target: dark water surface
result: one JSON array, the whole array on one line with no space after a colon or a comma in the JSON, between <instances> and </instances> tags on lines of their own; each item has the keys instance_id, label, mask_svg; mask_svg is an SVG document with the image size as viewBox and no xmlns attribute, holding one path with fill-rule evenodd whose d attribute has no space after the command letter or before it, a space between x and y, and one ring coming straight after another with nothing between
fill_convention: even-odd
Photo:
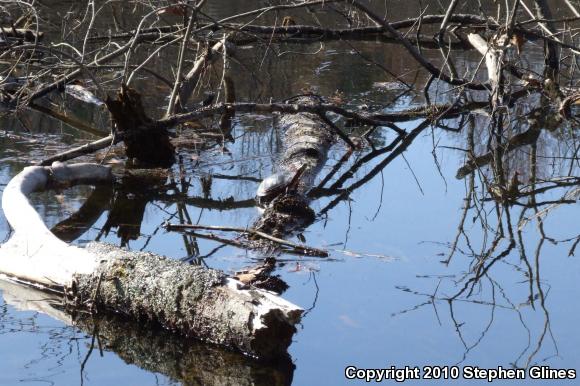
<instances>
[{"instance_id":1,"label":"dark water surface","mask_svg":"<svg viewBox=\"0 0 580 386\"><path fill-rule=\"evenodd\" d=\"M467 127L458 133L427 126L405 153L386 166L381 172L331 209L325 209L335 196L318 198L310 204L316 213L326 213L302 233L308 245L330 250L329 259L280 254L276 272L290 287L282 296L308 310L289 350L295 370L288 364L277 368L261 365L232 353L199 344L190 345L162 333L144 331L123 321L103 321L104 343L93 337L98 324L88 321L79 329L42 313L18 310L18 290L3 283L0 307L0 385L89 385L260 384L333 385L354 383L344 378L345 367L380 368L429 365L528 368L533 365L580 369L580 311L580 261L569 253L579 232L579 205L563 205L550 210L539 228L537 218L521 226L521 243L476 280L471 282L474 254L481 256L490 248L498 222L493 200L489 200L479 174L474 182L486 217L488 229L484 229L474 210L469 211L455 254L448 265L440 262L448 257L461 220L468 181L455 179L456 170L463 164ZM275 170L275 160L282 147L275 119L249 114L236 117L232 134L234 142L200 151L184 144L180 149L181 161L169 171L145 178L126 174L113 190L97 192L88 187L34 194L33 203L49 225L55 225L77 210L90 196L99 194L103 209L92 226L73 242L82 244L96 239L200 263L231 272L259 261L265 254L162 230L164 221L178 222L180 215L192 223L249 227L261 214L252 202L259 181ZM242 49L239 53L243 65L233 63L238 99L242 100L282 99L307 90L341 99L347 107L394 111L425 103L421 88L427 78L398 45L367 42L272 46L279 56L267 56L265 50ZM3 186L28 163L77 142L87 141L91 137L31 113L21 117L34 130L27 132L17 120L5 119L0 145L0 182ZM538 145L540 178L578 176L578 165L567 160L575 147L570 128L562 126L557 133L543 132ZM52 96L55 103L68 105L77 115L105 128L109 122L96 107ZM157 83L145 79L137 83L153 113L161 115L166 103L156 96ZM254 2L209 1L212 15L228 15L252 8ZM418 92L401 95L405 89L368 59L404 76L407 82L416 81ZM480 64L476 52L459 53L454 56L459 74ZM532 41L522 60L528 67L541 68L541 47ZM510 167L526 175L530 148L524 147L510 159ZM344 144L336 143L320 176L325 176L348 151ZM473 130L481 132L476 149L484 149L487 117L476 113L471 117ZM455 99L444 83L432 87L431 97L443 104ZM372 134L376 148L382 148L396 137L387 127ZM361 179L385 158L385 154L362 166L346 185ZM416 15L418 4L392 3L400 12L394 20ZM574 381L536 381L529 378L519 381L496 381L492 384L578 384ZM532 97L513 108L514 122L539 102ZM558 200L570 187L547 191L537 201ZM351 155L339 175L372 150L368 147ZM514 229L518 228L522 207L509 206ZM417 128L422 120L397 124L408 132ZM10 227L1 216L0 238L8 237ZM509 244L504 238L489 259L498 256ZM424 51L429 58L441 64L440 51ZM167 58L159 57L153 66L162 70ZM443 123L456 128L460 120L448 120ZM433 380L420 383L446 384L452 381ZM123 167L115 165L117 175L124 175ZM473 94L475 99L485 100L485 94ZM527 210L523 217L533 217L534 210ZM296 16L309 23L311 16ZM449 301L467 285L469 289Z\"/></svg>"}]
</instances>

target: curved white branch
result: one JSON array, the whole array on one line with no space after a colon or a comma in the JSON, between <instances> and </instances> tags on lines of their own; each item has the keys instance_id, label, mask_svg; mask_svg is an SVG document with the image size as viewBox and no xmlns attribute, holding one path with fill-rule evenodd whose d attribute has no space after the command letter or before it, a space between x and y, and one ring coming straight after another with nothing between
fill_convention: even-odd
<instances>
[{"instance_id":1,"label":"curved white branch","mask_svg":"<svg viewBox=\"0 0 580 386\"><path fill-rule=\"evenodd\" d=\"M61 163L55 163L50 167L43 167L37 166L27 167L10 181L4 191L2 199L2 207L7 220L14 230L14 234L5 244L0 247L0 272L26 280L43 284L64 286L70 284L73 274L93 272L97 264L96 257L83 249L69 245L55 237L46 226L40 216L29 202L27 195L35 191L44 189L50 184L69 184L79 182L102 181L111 180L112 176L110 168L103 166L91 164L79 164L67 166Z\"/></svg>"}]
</instances>

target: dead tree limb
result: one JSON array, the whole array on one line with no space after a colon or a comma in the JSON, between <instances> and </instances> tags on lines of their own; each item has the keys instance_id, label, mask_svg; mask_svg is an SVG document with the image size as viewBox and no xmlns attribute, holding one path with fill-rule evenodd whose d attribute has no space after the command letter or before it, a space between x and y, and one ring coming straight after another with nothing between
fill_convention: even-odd
<instances>
[{"instance_id":1,"label":"dead tree limb","mask_svg":"<svg viewBox=\"0 0 580 386\"><path fill-rule=\"evenodd\" d=\"M166 115L171 115L174 111L174 106L176 97L181 84L181 76L183 69L185 59L185 55L191 34L192 27L197 19L196 15L197 11L197 7L195 7L189 16L189 20L187 24L186 30L183 36L180 50L178 58L177 69L173 90L170 96Z\"/></svg>"},{"instance_id":2,"label":"dead tree limb","mask_svg":"<svg viewBox=\"0 0 580 386\"><path fill-rule=\"evenodd\" d=\"M327 251L321 249L298 244L271 235L251 228L247 228L223 226L211 226L195 224L166 224L164 226L166 230L171 231L204 230L211 230L231 232L235 232L257 236L263 238L272 242L288 248L293 249L297 252L307 255L312 256L328 257L329 255Z\"/></svg>"},{"instance_id":3,"label":"dead tree limb","mask_svg":"<svg viewBox=\"0 0 580 386\"><path fill-rule=\"evenodd\" d=\"M452 0L449 6L441 24L440 29L437 35L438 42L441 44L443 43L443 36L444 34L450 19L452 17L456 7L459 0ZM422 24L425 21L421 20Z\"/></svg>"},{"instance_id":4,"label":"dead tree limb","mask_svg":"<svg viewBox=\"0 0 580 386\"><path fill-rule=\"evenodd\" d=\"M578 11L571 2L570 0L564 0L565 3L568 7L573 13L576 17L580 17L580 12L578 12Z\"/></svg>"},{"instance_id":5,"label":"dead tree limb","mask_svg":"<svg viewBox=\"0 0 580 386\"><path fill-rule=\"evenodd\" d=\"M54 162L58 161L62 162L76 158L84 155L91 154L99 150L101 150L113 145L121 141L123 136L120 134L116 134L114 135L110 135L106 137L87 144L83 145L77 147L55 155L38 162L38 166L46 166L50 165Z\"/></svg>"},{"instance_id":6,"label":"dead tree limb","mask_svg":"<svg viewBox=\"0 0 580 386\"><path fill-rule=\"evenodd\" d=\"M32 103L28 106L32 109L42 113L66 124L83 132L85 132L100 138L104 137L108 134L74 117L49 108L44 106Z\"/></svg>"},{"instance_id":7,"label":"dead tree limb","mask_svg":"<svg viewBox=\"0 0 580 386\"><path fill-rule=\"evenodd\" d=\"M220 57L219 52L225 45L225 37L211 47L197 59L190 71L187 73L182 81L178 79L175 81L180 85L174 89L167 112L167 116L171 116L175 112L180 112L184 110L187 103L205 68L215 60Z\"/></svg>"},{"instance_id":8,"label":"dead tree limb","mask_svg":"<svg viewBox=\"0 0 580 386\"><path fill-rule=\"evenodd\" d=\"M479 34L471 33L467 36L470 43L483 56L484 56L489 79L491 86L491 93L492 107L495 108L501 99L503 90L501 90L502 78L502 65L503 51L494 47L483 39Z\"/></svg>"},{"instance_id":9,"label":"dead tree limb","mask_svg":"<svg viewBox=\"0 0 580 386\"><path fill-rule=\"evenodd\" d=\"M451 78L436 67L424 57L419 52L416 47L411 44L407 38L394 28L392 27L390 23L384 20L377 15L365 5L355 0L353 0L350 4L370 17L374 21L383 26L386 30L400 41L413 58L435 77L447 83L457 86L462 86L469 89L478 90L485 90L486 86L482 84L472 82L466 79L458 78Z\"/></svg>"},{"instance_id":10,"label":"dead tree limb","mask_svg":"<svg viewBox=\"0 0 580 386\"><path fill-rule=\"evenodd\" d=\"M272 26L223 22L203 23L199 29L215 32L222 30L234 31L249 34L272 36L289 36L293 38L315 38L325 40L353 39L357 40L364 37L373 38L388 31L382 26L369 26L346 28L329 28L313 25L302 25ZM172 34L171 37L183 30L183 25L162 26L151 28L144 28L138 31L132 31L104 36L94 36L88 40L92 41L126 40L133 38L137 33L141 38L158 39L164 34ZM467 26L483 26L488 25L492 28L498 28L496 24L490 19L474 14L452 14L448 20L448 24L452 23ZM390 24L395 29L404 29L412 27L418 22L418 18L411 18L404 20L395 21ZM422 24L441 24L446 15L423 15L421 19Z\"/></svg>"},{"instance_id":11,"label":"dead tree limb","mask_svg":"<svg viewBox=\"0 0 580 386\"><path fill-rule=\"evenodd\" d=\"M552 14L548 3L544 0L534 0L535 16L540 20L549 20L546 22L539 22L540 27L547 33L549 37L554 37L555 25L550 21L552 18ZM547 77L555 80L558 73L560 64L559 61L558 47L554 42L546 41L547 52L546 53L546 61L549 71ZM527 6L522 2L523 7L530 13L530 16L534 17Z\"/></svg>"},{"instance_id":12,"label":"dead tree limb","mask_svg":"<svg viewBox=\"0 0 580 386\"><path fill-rule=\"evenodd\" d=\"M182 123L234 112L238 114L248 113L267 114L275 113L292 114L303 112L319 115L331 112L342 116L357 124L363 125L387 127L401 136L406 135L406 131L390 124L392 122L399 122L410 121L425 117L436 118L444 111L446 118L455 117L472 109L488 107L489 103L476 101L462 105L458 104L448 105L431 105L398 112L373 114L362 113L346 109L334 104L324 103L311 104L289 103L272 103L266 104L239 102L235 103L220 103L210 106L200 108L154 121L149 126L140 128L141 131L165 129L172 128ZM125 133L119 132L107 137L52 156L38 163L39 165L46 166L55 161L65 161L103 149L122 141ZM529 94L530 90L520 90L509 95L510 103Z\"/></svg>"},{"instance_id":13,"label":"dead tree limb","mask_svg":"<svg viewBox=\"0 0 580 386\"><path fill-rule=\"evenodd\" d=\"M233 348L257 357L272 358L285 355L302 312L300 308L266 291L248 287L216 270L186 264L154 254L128 251L106 244L93 243L84 248L71 246L53 236L25 196L35 190L43 189L52 184L66 184L111 179L110 168L89 164L70 165L56 164L51 167L29 167L12 179L4 190L2 205L6 218L14 230L13 236L0 247L0 272L18 282L64 295L67 306L73 309L106 310L123 314L138 320L147 320L179 333Z\"/></svg>"}]
</instances>

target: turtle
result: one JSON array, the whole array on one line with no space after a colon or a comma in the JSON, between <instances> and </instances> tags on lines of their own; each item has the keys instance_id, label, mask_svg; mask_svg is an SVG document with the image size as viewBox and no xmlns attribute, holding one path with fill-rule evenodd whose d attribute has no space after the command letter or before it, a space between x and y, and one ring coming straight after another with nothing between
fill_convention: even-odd
<instances>
[{"instance_id":1,"label":"turtle","mask_svg":"<svg viewBox=\"0 0 580 386\"><path fill-rule=\"evenodd\" d=\"M264 204L269 202L279 195L292 191L297 187L301 177L306 169L307 164L304 164L295 171L283 170L273 174L263 179L257 190L256 197L259 204Z\"/></svg>"}]
</instances>

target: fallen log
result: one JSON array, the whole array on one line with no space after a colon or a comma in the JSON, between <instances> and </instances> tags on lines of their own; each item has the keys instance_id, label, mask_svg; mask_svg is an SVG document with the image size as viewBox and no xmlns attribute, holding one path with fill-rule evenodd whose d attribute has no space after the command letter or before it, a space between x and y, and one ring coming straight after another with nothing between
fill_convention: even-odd
<instances>
[{"instance_id":1,"label":"fallen log","mask_svg":"<svg viewBox=\"0 0 580 386\"><path fill-rule=\"evenodd\" d=\"M242 243L209 235L204 236L229 244L245 248L253 248L274 247L279 251L315 256L328 257L327 251L283 240L285 236L305 228L315 220L315 214L309 205L310 199L307 193L312 187L317 175L326 162L328 151L339 133L346 137L344 142L352 143L321 111L315 111L321 100L313 96L296 97L292 102L311 109L316 112L294 112L282 115L279 122L280 127L283 132L283 150L276 164L276 173L264 178L258 187L256 197L258 204L264 208L263 213L250 229L241 228L208 226L189 224L166 224L166 230L190 233L200 229L208 230L233 231L242 234L249 243ZM194 234L199 237L205 237L198 233Z\"/></svg>"},{"instance_id":2,"label":"fallen log","mask_svg":"<svg viewBox=\"0 0 580 386\"><path fill-rule=\"evenodd\" d=\"M9 182L4 191L2 205L6 218L15 231L12 237L0 247L0 272L12 280L38 289L63 295L67 309L72 312L81 309L109 311L125 315L136 320L152 322L172 331L232 348L259 358L270 359L285 355L302 313L301 309L269 292L245 285L220 271L190 265L151 253L127 251L108 244L91 243L84 248L69 245L55 237L48 229L26 197L29 193L56 185L111 180L110 168L92 164L80 164L69 166L56 162L52 167L35 166L26 168Z\"/></svg>"},{"instance_id":3,"label":"fallen log","mask_svg":"<svg viewBox=\"0 0 580 386\"><path fill-rule=\"evenodd\" d=\"M200 119L226 114L233 111L237 114L249 113L262 114L280 113L287 114L295 114L301 112L319 115L331 112L340 115L361 125L385 126L401 135L405 135L406 131L388 123L396 121L406 121L415 119L420 113L415 112L399 114L386 114L370 115L345 109L334 104L322 103L314 104L282 103L259 104L255 103L237 102L239 103L218 103L211 106L204 106L188 112L174 115L153 122L147 126L139 127L137 131L142 132L165 130L172 128L179 124ZM39 162L39 165L46 166L56 161L64 162L108 147L124 140L125 132L117 132L106 137L52 156Z\"/></svg>"},{"instance_id":4,"label":"fallen log","mask_svg":"<svg viewBox=\"0 0 580 386\"><path fill-rule=\"evenodd\" d=\"M277 163L277 173L263 179L257 190L257 198L260 204L266 204L265 210L254 226L254 230L280 237L300 228L307 226L314 221L314 213L309 206L309 200L306 193L313 185L317 175L326 162L329 149L335 139L335 132L326 119L317 114L302 112L291 114L285 114L280 119L280 126L283 131L283 139L284 149ZM297 103L314 106L319 102L313 97L300 97Z\"/></svg>"}]
</instances>

